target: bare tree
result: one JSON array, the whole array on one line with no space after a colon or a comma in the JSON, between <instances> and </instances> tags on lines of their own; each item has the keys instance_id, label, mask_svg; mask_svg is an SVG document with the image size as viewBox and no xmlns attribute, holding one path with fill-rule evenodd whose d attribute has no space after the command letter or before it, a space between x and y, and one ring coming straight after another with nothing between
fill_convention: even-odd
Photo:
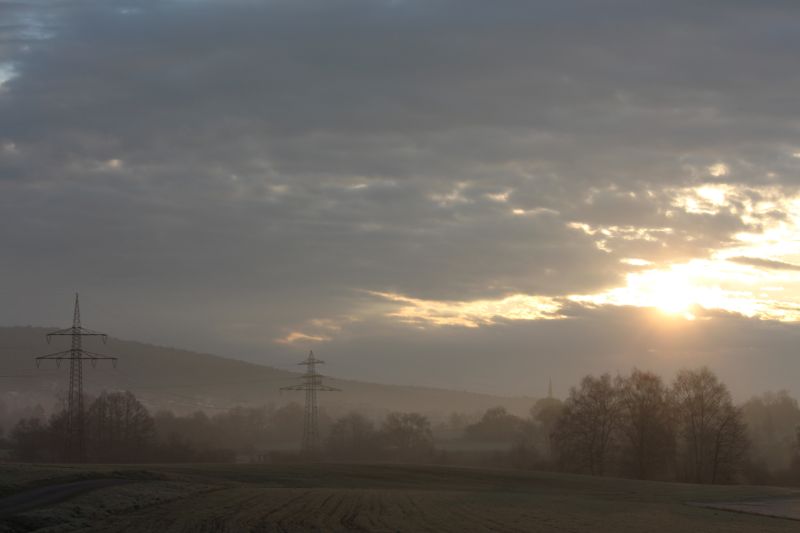
<instances>
[{"instance_id":1,"label":"bare tree","mask_svg":"<svg viewBox=\"0 0 800 533\"><path fill-rule=\"evenodd\" d=\"M267 447L269 443L269 419L266 409L237 406L222 413L218 413L210 418L211 425L218 438L215 443L218 448L227 446L235 449L240 452L252 453Z\"/></svg>"},{"instance_id":2,"label":"bare tree","mask_svg":"<svg viewBox=\"0 0 800 533\"><path fill-rule=\"evenodd\" d=\"M418 413L401 413L396 412L388 414L381 428L382 438L388 448L393 449L403 458L415 458L433 451L433 437L430 422L428 418Z\"/></svg>"},{"instance_id":3,"label":"bare tree","mask_svg":"<svg viewBox=\"0 0 800 533\"><path fill-rule=\"evenodd\" d=\"M675 451L674 423L670 406L668 389L658 375L634 369L630 376L623 378L618 376L616 384L619 392L620 410L619 433L622 452L620 456L623 472L641 479L647 479L665 475Z\"/></svg>"},{"instance_id":4,"label":"bare tree","mask_svg":"<svg viewBox=\"0 0 800 533\"><path fill-rule=\"evenodd\" d=\"M748 437L751 443L751 451L754 460L758 462L767 472L774 473L789 467L795 454L797 428L800 427L800 407L796 399L792 398L786 390L776 392L769 392L753 397L741 407L748 430Z\"/></svg>"},{"instance_id":5,"label":"bare tree","mask_svg":"<svg viewBox=\"0 0 800 533\"><path fill-rule=\"evenodd\" d=\"M597 475L604 474L614 450L615 444L614 440L620 408L619 394L608 373L599 377L585 376L578 388L573 387L564 405L563 412L556 425L553 435L553 442L559 466L563 469Z\"/></svg>"},{"instance_id":6,"label":"bare tree","mask_svg":"<svg viewBox=\"0 0 800 533\"><path fill-rule=\"evenodd\" d=\"M91 405L87 413L87 431L90 459L97 461L122 462L136 461L144 457L154 438L154 423L146 408L141 404L131 392L103 392Z\"/></svg>"},{"instance_id":7,"label":"bare tree","mask_svg":"<svg viewBox=\"0 0 800 533\"><path fill-rule=\"evenodd\" d=\"M367 459L374 458L379 451L378 440L378 435L373 423L360 413L352 412L347 415L338 419L332 424L328 440L328 449L332 456L340 458L361 459Z\"/></svg>"},{"instance_id":8,"label":"bare tree","mask_svg":"<svg viewBox=\"0 0 800 533\"><path fill-rule=\"evenodd\" d=\"M796 427L796 432L795 441L793 449L793 454L787 474L788 474L790 480L797 482L800 481L800 427Z\"/></svg>"},{"instance_id":9,"label":"bare tree","mask_svg":"<svg viewBox=\"0 0 800 533\"><path fill-rule=\"evenodd\" d=\"M521 418L509 413L503 406L497 407L489 408L478 422L467 426L465 429L465 436L469 439L479 441L487 441L512 442L519 437L523 429L524 422Z\"/></svg>"},{"instance_id":10,"label":"bare tree","mask_svg":"<svg viewBox=\"0 0 800 533\"><path fill-rule=\"evenodd\" d=\"M34 462L51 461L58 457L58 450L54 452L54 448L60 445L60 439L55 438L57 434L39 418L24 418L19 420L10 433L9 439L14 457L18 461Z\"/></svg>"},{"instance_id":11,"label":"bare tree","mask_svg":"<svg viewBox=\"0 0 800 533\"><path fill-rule=\"evenodd\" d=\"M537 400L536 404L531 408L530 417L538 426L539 430L538 434L539 448L545 451L546 455L549 460L553 460L554 454L553 438L556 425L563 412L564 404L561 400L549 397Z\"/></svg>"},{"instance_id":12,"label":"bare tree","mask_svg":"<svg viewBox=\"0 0 800 533\"><path fill-rule=\"evenodd\" d=\"M695 371L683 370L677 376L671 390L678 430L678 458L681 468L679 472L685 480L701 483L712 483L729 482L733 480L743 464L748 447L746 429L741 410L734 406L728 388L706 367Z\"/></svg>"}]
</instances>

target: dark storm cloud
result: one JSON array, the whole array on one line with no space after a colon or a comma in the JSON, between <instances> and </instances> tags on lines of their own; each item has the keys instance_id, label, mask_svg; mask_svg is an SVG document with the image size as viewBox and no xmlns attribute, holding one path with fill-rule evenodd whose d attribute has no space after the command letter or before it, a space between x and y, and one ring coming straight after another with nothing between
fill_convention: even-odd
<instances>
[{"instance_id":1,"label":"dark storm cloud","mask_svg":"<svg viewBox=\"0 0 800 533\"><path fill-rule=\"evenodd\" d=\"M732 243L734 233L759 229L728 208L704 215L674 207L678 190L708 182L796 187L800 74L797 63L799 9L793 2L545 2L305 0L260 2L21 2L0 4L0 63L13 64L16 76L0 88L0 238L5 297L15 305L1 314L2 322L55 322L51 290L61 296L76 286L92 292L103 308L123 308L103 317L109 327L150 339L239 350L278 349L268 342L313 319L357 315L382 306L363 291L396 292L418 298L467 300L525 293L554 296L595 291L621 283L628 268L618 260L633 256L657 262L701 256ZM573 223L618 228L605 238L607 252ZM729 166L729 175L713 177L707 169L720 161ZM246 330L253 344L232 340Z\"/></svg>"}]
</instances>

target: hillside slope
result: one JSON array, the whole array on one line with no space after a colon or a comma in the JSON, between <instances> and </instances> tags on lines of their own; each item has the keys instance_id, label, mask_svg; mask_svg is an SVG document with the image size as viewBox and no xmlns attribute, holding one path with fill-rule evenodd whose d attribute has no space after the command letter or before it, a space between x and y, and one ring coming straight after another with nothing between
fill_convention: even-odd
<instances>
[{"instance_id":1,"label":"hillside slope","mask_svg":"<svg viewBox=\"0 0 800 533\"><path fill-rule=\"evenodd\" d=\"M280 387L296 383L300 374L270 367L212 355L109 338L108 344L90 348L95 351L119 356L117 368L105 361L93 368L87 363L84 372L85 389L92 395L105 390L127 389L132 391L152 409L167 408L177 412L188 412L200 409L213 412L239 405L282 405L292 401L303 402L303 393L280 392ZM377 415L393 410L416 411L439 417L454 411L476 413L493 406L501 405L518 414L526 414L535 399L519 397L513 398L450 390L388 385L330 378L329 383L343 391L324 394L320 399L321 404L330 414L335 415L354 409ZM66 340L47 346L45 336L49 329L30 327L0 328L0 384L0 396L8 409L39 402L48 409L67 386L67 364L58 369L54 363L43 364L38 370L35 366L34 357L67 348Z\"/></svg>"}]
</instances>

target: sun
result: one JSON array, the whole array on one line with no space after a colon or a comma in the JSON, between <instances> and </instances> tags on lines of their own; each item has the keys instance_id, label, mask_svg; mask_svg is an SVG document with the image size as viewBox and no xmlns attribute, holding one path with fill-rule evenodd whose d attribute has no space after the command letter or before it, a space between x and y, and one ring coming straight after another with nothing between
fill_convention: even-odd
<instances>
[{"instance_id":1,"label":"sun","mask_svg":"<svg viewBox=\"0 0 800 533\"><path fill-rule=\"evenodd\" d=\"M693 288L689 282L685 277L674 271L668 271L666 272L660 272L650 280L652 284L650 288L651 294L648 295L652 305L668 315L683 315L688 314L692 306L696 304Z\"/></svg>"},{"instance_id":2,"label":"sun","mask_svg":"<svg viewBox=\"0 0 800 533\"><path fill-rule=\"evenodd\" d=\"M570 295L569 299L576 302L587 302L594 305L630 306L649 309L662 318L683 318L687 320L710 320L714 315L713 310L737 315L787 321L800 322L800 283L800 275L796 270L767 271L746 263L739 263L726 257L738 258L742 252L734 251L725 256L706 259L696 259L659 268L645 269L626 273L624 284L593 295ZM634 267L646 267L647 264L627 263ZM792 262L800 263L796 256L791 256Z\"/></svg>"},{"instance_id":3,"label":"sun","mask_svg":"<svg viewBox=\"0 0 800 533\"><path fill-rule=\"evenodd\" d=\"M668 315L675 316L682 316L688 319L694 318L691 312L698 303L698 292L691 282L688 275L684 272L677 270L661 270L642 273L638 279L634 290L638 293L639 304L655 308Z\"/></svg>"},{"instance_id":4,"label":"sun","mask_svg":"<svg viewBox=\"0 0 800 533\"><path fill-rule=\"evenodd\" d=\"M692 307L696 304L690 287L679 283L674 284L668 284L658 289L653 296L653 305L661 311L670 315L681 315L688 316Z\"/></svg>"}]
</instances>

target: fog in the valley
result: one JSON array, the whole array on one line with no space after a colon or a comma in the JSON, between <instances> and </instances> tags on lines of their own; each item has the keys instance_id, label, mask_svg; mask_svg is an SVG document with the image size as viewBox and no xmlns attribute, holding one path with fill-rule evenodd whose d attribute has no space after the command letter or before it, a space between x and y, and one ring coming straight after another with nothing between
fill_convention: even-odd
<instances>
[{"instance_id":1,"label":"fog in the valley","mask_svg":"<svg viewBox=\"0 0 800 533\"><path fill-rule=\"evenodd\" d=\"M671 383L656 374L635 370L625 375L585 376L563 400L551 396L532 401L527 411L516 415L500 404L479 412L437 412L390 411L377 417L375 409L340 411L323 407L318 420L319 442L298 456L299 438L304 430L304 407L296 402L249 407L241 406L209 412L208 406L181 414L164 408L149 410L131 391L106 391L85 398L85 458L94 463L290 463L302 458L357 462L390 462L513 468L519 470L549 470L642 479L710 483L791 484L800 481L800 408L797 401L784 392L757 396L736 406L726 385L710 370L681 371ZM6 458L30 462L60 462L64 457L64 429L67 424L67 413L57 406L49 417L39 404L25 413L10 411L2 404L2 422L14 414L23 415L0 436L0 444Z\"/></svg>"},{"instance_id":2,"label":"fog in the valley","mask_svg":"<svg viewBox=\"0 0 800 533\"><path fill-rule=\"evenodd\" d=\"M790 533L800 510L800 0L0 0L0 531L526 531L623 532L720 531Z\"/></svg>"},{"instance_id":3,"label":"fog in the valley","mask_svg":"<svg viewBox=\"0 0 800 533\"><path fill-rule=\"evenodd\" d=\"M96 462L281 462L301 446L305 415L297 365L312 348L323 361L324 382L340 390L320 392L319 454L330 460L416 462L509 467L706 483L786 483L798 480L800 341L800 194L796 176L800 170L797 6L789 2L722 2L560 2L562 3L392 0L82 2L8 2L0 4L0 421L3 454L19 460L48 462L62 460L68 364L34 366L35 357L69 348L66 338L45 343L45 333L71 324L73 293L81 291L83 325L111 334L109 345L89 336L85 349L118 357L118 366L84 364L86 456Z\"/></svg>"}]
</instances>

